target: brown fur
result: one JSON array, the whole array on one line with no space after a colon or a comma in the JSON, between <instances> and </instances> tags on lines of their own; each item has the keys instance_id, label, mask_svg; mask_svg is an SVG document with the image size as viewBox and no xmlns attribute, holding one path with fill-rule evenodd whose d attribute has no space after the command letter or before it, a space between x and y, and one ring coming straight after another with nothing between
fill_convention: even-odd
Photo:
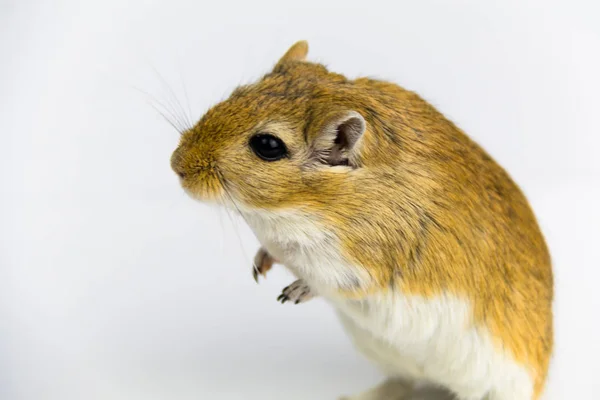
<instances>
[{"instance_id":1,"label":"brown fur","mask_svg":"<svg viewBox=\"0 0 600 400\"><path fill-rule=\"evenodd\" d=\"M304 61L307 50L306 42L299 42L278 62L273 71L254 84L236 89L230 98L209 110L194 128L184 133L172 160L173 169L185 176L182 185L202 199L222 199L229 195L247 206L265 209L303 209L335 228L342 242L345 257L368 271L374 282L370 287L359 286L346 294L359 297L367 292L400 289L405 293L432 296L448 291L470 299L476 320L492 332L497 343L529 368L535 380L536 398L542 392L553 345L552 303L553 297L553 277L548 249L527 201L518 187L495 161L451 122L416 94L391 83L364 78L352 80L328 71L324 66ZM352 159L358 168L318 168L312 145L332 112L356 110L366 121L366 131ZM276 162L265 162L254 155L248 146L250 135L264 130L280 137L289 148L290 157Z\"/></svg>"}]
</instances>

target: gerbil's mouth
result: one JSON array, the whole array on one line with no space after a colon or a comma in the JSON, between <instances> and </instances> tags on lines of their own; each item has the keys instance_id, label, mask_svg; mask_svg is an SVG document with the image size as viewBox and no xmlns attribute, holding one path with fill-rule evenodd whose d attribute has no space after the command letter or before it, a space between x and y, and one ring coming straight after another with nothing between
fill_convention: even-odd
<instances>
[{"instance_id":1,"label":"gerbil's mouth","mask_svg":"<svg viewBox=\"0 0 600 400\"><path fill-rule=\"evenodd\" d=\"M220 203L224 198L224 188L222 183L216 173L207 171L200 171L193 173L184 173L183 176L179 175L181 185L184 190L189 196L198 201L214 203Z\"/></svg>"},{"instance_id":2,"label":"gerbil's mouth","mask_svg":"<svg viewBox=\"0 0 600 400\"><path fill-rule=\"evenodd\" d=\"M204 179L196 184L188 185L183 180L182 185L186 193L195 200L203 203L225 208L241 215L246 208L243 203L237 199L232 188L227 186L225 179L217 171L208 179Z\"/></svg>"}]
</instances>

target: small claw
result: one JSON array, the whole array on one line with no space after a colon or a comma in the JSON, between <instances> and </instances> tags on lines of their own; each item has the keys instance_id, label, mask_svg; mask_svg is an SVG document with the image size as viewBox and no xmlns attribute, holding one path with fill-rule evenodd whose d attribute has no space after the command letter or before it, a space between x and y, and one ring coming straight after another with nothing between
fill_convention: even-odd
<instances>
[{"instance_id":1,"label":"small claw","mask_svg":"<svg viewBox=\"0 0 600 400\"><path fill-rule=\"evenodd\" d=\"M281 301L288 296L284 295L286 294L282 294L278 296L277 301Z\"/></svg>"},{"instance_id":2,"label":"small claw","mask_svg":"<svg viewBox=\"0 0 600 400\"><path fill-rule=\"evenodd\" d=\"M271 256L265 250L261 248L256 255L254 259L252 267L253 267L253 276L255 281L258 282L261 275L266 278L266 274L272 267L274 262Z\"/></svg>"},{"instance_id":3,"label":"small claw","mask_svg":"<svg viewBox=\"0 0 600 400\"><path fill-rule=\"evenodd\" d=\"M297 299L295 302L295 304L299 304L300 303L300 299Z\"/></svg>"}]
</instances>

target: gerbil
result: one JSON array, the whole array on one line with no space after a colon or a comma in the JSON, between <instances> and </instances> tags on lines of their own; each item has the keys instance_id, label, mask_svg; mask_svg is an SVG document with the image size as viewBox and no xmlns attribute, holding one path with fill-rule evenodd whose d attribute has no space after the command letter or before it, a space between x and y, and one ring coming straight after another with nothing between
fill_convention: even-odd
<instances>
[{"instance_id":1,"label":"gerbil","mask_svg":"<svg viewBox=\"0 0 600 400\"><path fill-rule=\"evenodd\" d=\"M553 346L553 278L549 251L527 200L508 174L483 150L450 121L419 96L392 83L365 78L352 80L306 60L308 45L303 40L291 47L270 72L254 84L237 88L228 99L212 107L194 127L184 132L170 162L184 189L196 199L219 203L241 213L263 246L256 258L255 272L264 273L277 261L284 265L300 279L281 293L280 301L302 302L318 294L334 306L355 345L390 377L375 388L348 399L361 400L401 400L410 394L415 382L425 381L448 388L461 400L538 400L543 390Z\"/></svg>"}]
</instances>

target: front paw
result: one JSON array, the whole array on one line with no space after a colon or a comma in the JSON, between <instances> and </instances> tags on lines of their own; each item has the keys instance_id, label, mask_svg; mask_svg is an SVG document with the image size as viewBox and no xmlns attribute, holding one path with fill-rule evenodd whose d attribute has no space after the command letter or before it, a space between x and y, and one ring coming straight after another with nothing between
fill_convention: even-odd
<instances>
[{"instance_id":1,"label":"front paw","mask_svg":"<svg viewBox=\"0 0 600 400\"><path fill-rule=\"evenodd\" d=\"M306 283L304 280L300 279L288 286L282 290L282 294L276 299L282 303L282 304L288 301L292 302L296 304L302 303L307 301L315 297L314 293Z\"/></svg>"},{"instance_id":2,"label":"front paw","mask_svg":"<svg viewBox=\"0 0 600 400\"><path fill-rule=\"evenodd\" d=\"M272 268L273 264L277 262L267 251L267 250L261 247L255 256L253 263L253 276L254 280L258 283L259 275L265 277L267 272Z\"/></svg>"}]
</instances>

